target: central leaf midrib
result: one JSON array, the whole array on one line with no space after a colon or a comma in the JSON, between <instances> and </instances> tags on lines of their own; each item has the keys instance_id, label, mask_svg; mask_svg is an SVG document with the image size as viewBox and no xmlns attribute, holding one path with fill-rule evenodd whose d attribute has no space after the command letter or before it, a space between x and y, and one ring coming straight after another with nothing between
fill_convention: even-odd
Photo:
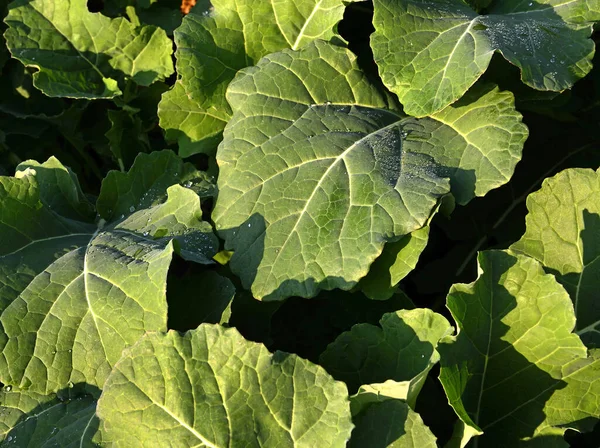
<instances>
[{"instance_id":1,"label":"central leaf midrib","mask_svg":"<svg viewBox=\"0 0 600 448\"><path fill-rule=\"evenodd\" d=\"M334 166L335 166L340 162L353 150L361 143L365 140L379 133L399 124L400 119L394 122L364 136L356 141L332 160L334 160L321 177L312 191L303 208L299 213L293 228L289 232L280 249L272 263L269 271L267 275L271 275L274 267L279 257L284 251L287 244L291 239L291 236L295 233L300 222L306 213L316 193L319 189L323 182L328 177Z\"/></svg>"}]
</instances>

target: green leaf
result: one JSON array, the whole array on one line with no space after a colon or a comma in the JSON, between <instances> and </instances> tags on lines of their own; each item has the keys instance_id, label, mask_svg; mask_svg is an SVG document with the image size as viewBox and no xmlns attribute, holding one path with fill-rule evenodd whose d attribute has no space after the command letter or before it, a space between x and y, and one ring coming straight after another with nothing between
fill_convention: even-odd
<instances>
[{"instance_id":1,"label":"green leaf","mask_svg":"<svg viewBox=\"0 0 600 448\"><path fill-rule=\"evenodd\" d=\"M107 225L101 219L97 228L53 214L38 198L61 199L46 192L57 192L57 183L47 182L48 174L40 175L41 184L38 188L36 171L29 167L16 178L0 178L0 184L10 184L14 188L7 191L7 216L28 206L47 212L40 216L34 215L27 224L38 229L51 229L51 217L56 216L63 222L76 223L90 233L73 233L67 228L56 237L43 234L31 242L23 241L12 252L0 258L2 305L0 320L0 381L5 384L45 394L83 383L82 387L95 395L119 357L123 348L132 344L148 330L166 330L167 306L165 298L166 278L174 246L184 258L207 263L217 250L217 243L209 224L201 221L200 199L193 190L176 185L168 188L166 202L136 211L131 210L125 218ZM56 160L51 162L64 177L69 175ZM35 201L23 204L23 193L28 193ZM157 189L155 197L163 197L164 193Z\"/></svg>"},{"instance_id":2,"label":"green leaf","mask_svg":"<svg viewBox=\"0 0 600 448\"><path fill-rule=\"evenodd\" d=\"M598 296L600 272L600 242L598 238L600 234L600 172L589 169L568 169L544 181L540 190L527 197L527 206L529 213L526 219L527 230L521 239L511 246L510 250L535 258L550 272L556 275L557 280L565 287L573 302L577 320L575 330L589 347L600 347L600 303Z\"/></svg>"},{"instance_id":3,"label":"green leaf","mask_svg":"<svg viewBox=\"0 0 600 448\"><path fill-rule=\"evenodd\" d=\"M0 405L2 417L0 421L0 437L4 446L48 448L52 447L87 448L99 446L92 442L98 425L95 413L97 400L88 395L73 399L61 400L54 395L43 395L28 391L9 391L5 390L0 393Z\"/></svg>"},{"instance_id":4,"label":"green leaf","mask_svg":"<svg viewBox=\"0 0 600 448\"><path fill-rule=\"evenodd\" d=\"M186 156L199 152L213 153L221 138L223 128L231 116L231 110L225 97L225 90L239 69L255 64L262 56L288 48L298 49L317 39L329 39L336 35L335 26L342 18L345 7L343 0L277 0L266 2L262 0L213 0L211 9L203 12L197 7L183 19L182 25L175 30L177 69L180 79L172 90L164 95L159 107L160 126L167 131L167 139L178 139L183 150L179 155Z\"/></svg>"},{"instance_id":5,"label":"green leaf","mask_svg":"<svg viewBox=\"0 0 600 448\"><path fill-rule=\"evenodd\" d=\"M42 165L32 161L21 163L15 177L0 177L0 312L4 310L26 287L36 275L43 271L52 262L73 249L87 243L95 230L95 225L82 220L89 218L89 206L82 194L78 183L70 171L52 157ZM78 217L83 221L72 219Z\"/></svg>"},{"instance_id":6,"label":"green leaf","mask_svg":"<svg viewBox=\"0 0 600 448\"><path fill-rule=\"evenodd\" d=\"M111 98L122 94L118 84L125 78L131 79L138 84L146 86L169 76L173 71L171 56L172 43L163 30L151 26L137 27L123 18L111 19L98 13L89 13L86 0L63 0L56 2L41 0L18 0L10 4L6 22L9 27L5 34L7 45L12 55L26 65L38 68L38 72L34 74L34 85L49 96L93 99L98 98Z\"/></svg>"},{"instance_id":7,"label":"green leaf","mask_svg":"<svg viewBox=\"0 0 600 448\"><path fill-rule=\"evenodd\" d=\"M416 116L426 116L442 109L460 98L486 70L495 51L499 52L510 62L520 68L523 82L538 90L562 91L569 88L592 69L591 59L594 53L594 43L590 38L593 21L600 19L600 9L593 0L566 1L558 0L506 0L494 2L485 15L479 15L461 0L374 0L374 32L371 42L375 59L384 83L391 91L397 94L407 113Z\"/></svg>"},{"instance_id":8,"label":"green leaf","mask_svg":"<svg viewBox=\"0 0 600 448\"><path fill-rule=\"evenodd\" d=\"M424 226L441 197L448 192L448 176L453 192L461 203L507 181L519 157L527 131L514 108L512 95L487 85L477 88L467 100L424 120L406 118L388 106L386 99L358 68L355 58L348 50L317 40L299 52L287 50L263 58L256 67L244 69L229 86L228 99L234 111L217 154L220 169L218 199L212 216L228 249L235 250L230 266L258 299L276 300L291 296L313 297L321 289L350 289L365 275L387 241L394 241Z\"/></svg>"},{"instance_id":9,"label":"green leaf","mask_svg":"<svg viewBox=\"0 0 600 448\"><path fill-rule=\"evenodd\" d=\"M390 298L397 288L399 282L414 269L422 252L425 248L427 244L429 232L429 226L426 226L421 229L415 231L405 236L396 242L386 244L381 255L375 261L371 266L368 274L359 283L359 287L366 296L374 300L386 300Z\"/></svg>"},{"instance_id":10,"label":"green leaf","mask_svg":"<svg viewBox=\"0 0 600 448\"><path fill-rule=\"evenodd\" d=\"M133 115L126 111L122 110L108 110L107 114L112 126L105 135L109 142L110 149L114 157L118 162L121 169L130 168L139 153L147 152L149 148L147 136L142 130L142 121L137 115Z\"/></svg>"},{"instance_id":11,"label":"green leaf","mask_svg":"<svg viewBox=\"0 0 600 448\"><path fill-rule=\"evenodd\" d=\"M441 357L441 369L440 378L450 403L466 426L463 434L484 432L473 444L488 447L523 446L568 447L561 436L567 428L586 429L592 419L600 418L600 353L594 351L587 358L587 350L577 335L572 333L575 322L572 304L566 292L551 275L545 273L538 262L530 258L497 251L488 251L479 254L480 276L473 284L455 284L448 295L447 305L458 325L458 334L441 342L438 347Z\"/></svg>"},{"instance_id":12,"label":"green leaf","mask_svg":"<svg viewBox=\"0 0 600 448\"><path fill-rule=\"evenodd\" d=\"M110 171L103 181L97 204L98 213L105 220L121 219L135 210L147 208L165 201L167 187L177 183L185 184L193 180L200 179L207 191L211 189L205 174L197 170L191 164L183 162L173 151L165 150L144 154L139 154L128 172ZM206 191L203 196L210 195Z\"/></svg>"},{"instance_id":13,"label":"green leaf","mask_svg":"<svg viewBox=\"0 0 600 448\"><path fill-rule=\"evenodd\" d=\"M397 448L437 448L436 438L424 423L419 415L415 412L402 400L389 398L369 405L366 409L355 418L355 426L348 447Z\"/></svg>"},{"instance_id":14,"label":"green leaf","mask_svg":"<svg viewBox=\"0 0 600 448\"><path fill-rule=\"evenodd\" d=\"M440 360L436 348L439 340L450 333L452 329L444 317L428 309L413 309L384 314L380 321L380 327L369 324L360 324L353 326L351 330L340 335L325 351L320 358L320 364L337 379L346 382L351 392L357 390L362 384L381 383L389 379L399 382L403 389L402 396L395 396L406 400L413 408L418 394L429 371Z\"/></svg>"},{"instance_id":15,"label":"green leaf","mask_svg":"<svg viewBox=\"0 0 600 448\"><path fill-rule=\"evenodd\" d=\"M344 447L352 429L347 391L343 384L335 381L320 367L291 354L280 352L271 355L263 345L244 340L235 328L226 329L217 325L203 324L197 329L181 335L175 332L149 334L125 352L108 379L98 404L102 439L112 446L152 445L165 446L176 440L184 446L225 446L330 447ZM145 425L138 424L142 415Z\"/></svg>"}]
</instances>

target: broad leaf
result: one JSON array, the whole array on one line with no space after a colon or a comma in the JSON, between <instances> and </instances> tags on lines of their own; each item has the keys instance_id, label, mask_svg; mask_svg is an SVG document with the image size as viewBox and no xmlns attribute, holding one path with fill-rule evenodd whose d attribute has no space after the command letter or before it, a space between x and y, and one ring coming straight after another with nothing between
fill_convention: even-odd
<instances>
[{"instance_id":1,"label":"broad leaf","mask_svg":"<svg viewBox=\"0 0 600 448\"><path fill-rule=\"evenodd\" d=\"M328 370L335 378L346 382L351 392L356 391L362 384L381 383L389 379L402 383L397 386L403 389L403 396L395 396L405 400L413 406L428 372L440 360L436 348L439 340L450 333L452 329L444 317L428 309L403 310L384 314L380 321L380 327L369 324L357 324L349 331L342 334L332 343L320 357L320 364Z\"/></svg>"},{"instance_id":2,"label":"broad leaf","mask_svg":"<svg viewBox=\"0 0 600 448\"><path fill-rule=\"evenodd\" d=\"M5 391L0 392L0 407L1 411L0 428L0 438L5 446L50 448L55 446L74 448L89 448L99 446L92 442L96 432L98 424L95 414L97 400L88 395L72 399L60 400L54 395L43 395L27 391Z\"/></svg>"},{"instance_id":3,"label":"broad leaf","mask_svg":"<svg viewBox=\"0 0 600 448\"><path fill-rule=\"evenodd\" d=\"M414 269L422 252L425 248L427 244L429 232L429 226L426 226L421 229L415 231L405 236L398 241L386 244L379 258L372 264L368 273L359 283L360 290L368 297L374 300L388 300L394 293L399 282Z\"/></svg>"},{"instance_id":4,"label":"broad leaf","mask_svg":"<svg viewBox=\"0 0 600 448\"><path fill-rule=\"evenodd\" d=\"M243 70L229 86L228 99L234 111L217 154L220 170L218 199L212 216L228 248L234 250L231 266L257 298L275 300L291 296L313 297L320 289L351 289L381 252L386 241L394 241L424 225L441 197L449 191L448 178L454 195L462 203L506 182L519 158L526 130L514 108L512 95L488 85L478 86L467 100L424 120L406 118L387 104L386 99L358 68L355 58L348 50L319 40L300 51L285 51L264 57L256 67Z\"/></svg>"},{"instance_id":5,"label":"broad leaf","mask_svg":"<svg viewBox=\"0 0 600 448\"><path fill-rule=\"evenodd\" d=\"M600 172L587 169L570 169L544 181L541 190L530 195L527 200L528 215L526 219L527 229L521 240L511 246L512 251L530 256L541 262L548 271L555 274L557 279L569 293L573 302L577 321L575 330L589 347L600 347L600 299L598 292L600 285Z\"/></svg>"},{"instance_id":6,"label":"broad leaf","mask_svg":"<svg viewBox=\"0 0 600 448\"><path fill-rule=\"evenodd\" d=\"M163 30L151 26L137 27L123 18L112 19L97 13L89 13L86 0L64 0L58 1L36 0L18 0L10 4L8 14L5 20L9 27L5 34L8 47L13 56L25 64L40 69L34 76L34 85L49 96L81 98L110 98L122 94L118 83L125 78L131 79L138 84L146 86L173 73L172 56L172 43Z\"/></svg>"},{"instance_id":7,"label":"broad leaf","mask_svg":"<svg viewBox=\"0 0 600 448\"><path fill-rule=\"evenodd\" d=\"M458 334L443 341L437 346L441 356L441 380L450 403L466 426L464 434L484 433L476 439L473 446L498 447L537 446L568 447L561 436L567 428L587 429L591 419L600 417L600 353L596 351L587 356L587 350L577 335L572 332L575 322L573 307L568 295L552 276L545 273L538 262L530 258L497 251L490 251L479 254L481 274L474 284L458 284L453 286L448 296L448 306L459 328Z\"/></svg>"},{"instance_id":8,"label":"broad leaf","mask_svg":"<svg viewBox=\"0 0 600 448\"><path fill-rule=\"evenodd\" d=\"M591 70L595 44L590 38L593 21L600 19L600 8L595 0L564 1L560 0L504 0L494 2L485 15L478 14L461 0L375 0L374 32L371 42L376 62L385 85L398 95L407 113L416 116L426 116L440 110L461 97L486 70L495 51L499 52L509 61L520 68L523 82L536 89L558 91L566 90Z\"/></svg>"},{"instance_id":9,"label":"broad leaf","mask_svg":"<svg viewBox=\"0 0 600 448\"><path fill-rule=\"evenodd\" d=\"M403 400L390 399L371 404L354 419L355 427L348 445L349 448L360 448L364 447L375 448L437 448L436 438L424 423L419 415L415 412Z\"/></svg>"},{"instance_id":10,"label":"broad leaf","mask_svg":"<svg viewBox=\"0 0 600 448\"><path fill-rule=\"evenodd\" d=\"M0 270L3 274L0 344L0 379L3 383L41 393L51 393L81 382L92 394L97 392L92 386L100 387L124 348L133 343L148 330L166 330L167 308L165 297L166 278L174 246L184 258L207 263L216 251L216 241L209 224L201 221L200 200L195 191L176 185L168 188L166 202L135 211L133 205L126 218L107 224L101 219L97 227L64 218L52 211L45 197L67 210L66 200L59 202L58 185L70 185L43 181L51 176L40 175L41 185L37 186L38 174L29 167L16 178L0 178L0 182L10 183L14 187L7 192L7 206L2 209L7 216L26 207L36 208L45 214L32 216L28 225L37 229L51 229L52 220L85 226L87 233L64 232L55 237L44 234L32 236L32 242L13 240L21 245L0 259ZM150 205L165 194L158 188L147 200ZM48 161L60 172L56 161ZM74 191L64 188L68 194Z\"/></svg>"},{"instance_id":11,"label":"broad leaf","mask_svg":"<svg viewBox=\"0 0 600 448\"><path fill-rule=\"evenodd\" d=\"M225 98L226 88L238 70L255 64L262 56L288 48L297 49L316 39L329 39L335 35L334 27L342 18L345 6L343 0L276 0L272 1L256 0L212 0L212 9L201 12L198 7L184 18L182 24L175 32L177 69L180 79L172 90L164 95L159 107L160 124L167 132L167 138L178 139L181 148L180 155L187 156L197 152L213 152L221 138L222 131L231 116L231 110Z\"/></svg>"},{"instance_id":12,"label":"broad leaf","mask_svg":"<svg viewBox=\"0 0 600 448\"><path fill-rule=\"evenodd\" d=\"M247 341L234 328L226 329L218 325L203 324L197 329L181 335L175 332L149 334L125 352L108 379L98 404L97 412L101 422L102 440L113 446L129 447L133 445L166 446L177 440L179 444L187 446L211 446L344 447L352 428L346 387L333 379L320 367L293 355L281 352L269 353L263 345ZM140 426L140 416L146 424Z\"/></svg>"}]
</instances>

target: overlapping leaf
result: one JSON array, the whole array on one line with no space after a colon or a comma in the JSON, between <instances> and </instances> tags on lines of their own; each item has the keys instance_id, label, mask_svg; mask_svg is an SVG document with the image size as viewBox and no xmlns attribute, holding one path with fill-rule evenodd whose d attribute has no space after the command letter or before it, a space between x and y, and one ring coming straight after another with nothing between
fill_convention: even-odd
<instances>
[{"instance_id":1,"label":"overlapping leaf","mask_svg":"<svg viewBox=\"0 0 600 448\"><path fill-rule=\"evenodd\" d=\"M454 195L461 204L507 181L519 157L527 131L514 108L511 94L488 85L480 85L465 100L425 120L406 118L388 106L386 99L358 68L355 58L348 50L319 40L298 51L285 51L267 56L255 67L243 70L230 85L227 95L235 114L226 129L217 157L220 167L219 194L213 217L228 249L235 250L230 266L258 298L279 299L293 295L312 297L321 289L349 289L366 274L371 263L381 252L386 240L395 240L423 226L440 198L449 191L448 178Z\"/></svg>"},{"instance_id":2,"label":"overlapping leaf","mask_svg":"<svg viewBox=\"0 0 600 448\"><path fill-rule=\"evenodd\" d=\"M368 324L357 324L351 330L340 335L320 357L320 363L337 379L345 381L351 391L356 391L362 384L381 383L388 379L397 382L395 398L403 399L413 406L429 370L440 360L436 348L439 340L451 332L451 327L444 317L428 309L416 309L408 311L404 310L384 314L380 322L381 328Z\"/></svg>"},{"instance_id":3,"label":"overlapping leaf","mask_svg":"<svg viewBox=\"0 0 600 448\"><path fill-rule=\"evenodd\" d=\"M13 238L12 252L0 258L3 308L0 317L0 380L6 384L45 394L84 382L87 387L101 387L112 367L120 357L123 348L135 342L147 330L166 330L166 313L165 286L174 244L181 255L194 261L207 262L216 251L216 241L208 224L200 220L200 199L194 191L178 185L168 187L166 202L136 210L137 202L130 200L130 209L126 216L110 223L100 220L97 227L61 216L61 211L68 211L78 197L75 182L61 164L52 160L38 167L34 164L14 178L1 178L3 184L10 185L2 210L3 216L22 215L25 209L37 210L26 224L39 233L24 233L21 239ZM150 205L165 195L158 187L145 201ZM66 180L55 182L43 169L55 171ZM114 197L118 205L130 192L122 191ZM140 159L136 169L144 172L144 162L153 158ZM69 226L82 227L88 232L73 233ZM57 235L51 233L53 221L58 226Z\"/></svg>"},{"instance_id":4,"label":"overlapping leaf","mask_svg":"<svg viewBox=\"0 0 600 448\"><path fill-rule=\"evenodd\" d=\"M588 357L586 348L576 334L572 333L575 322L572 304L566 291L534 259L498 251L490 251L479 254L479 261L482 272L478 280L470 285L458 284L453 286L448 296L448 306L459 327L458 334L440 343L438 347L441 357L441 380L450 403L466 426L465 434L483 432L474 442L474 446L496 447L537 446L568 447L562 436L566 428L586 429L590 422L600 417L600 355L597 350ZM460 446L466 445L467 435Z\"/></svg>"},{"instance_id":5,"label":"overlapping leaf","mask_svg":"<svg viewBox=\"0 0 600 448\"><path fill-rule=\"evenodd\" d=\"M25 64L40 69L34 76L34 85L49 96L81 98L111 98L121 94L119 82L125 78L131 79L138 84L147 86L157 80L164 79L173 72L171 56L172 43L163 30L150 26L137 27L123 18L111 19L98 13L90 13L85 0L48 1L44 0L19 0L10 4L8 14L5 20L9 27L5 34L8 47L13 56Z\"/></svg>"},{"instance_id":6,"label":"overlapping leaf","mask_svg":"<svg viewBox=\"0 0 600 448\"><path fill-rule=\"evenodd\" d=\"M358 448L367 446L375 448L437 448L436 438L423 422L420 416L410 408L404 400L397 396L397 390L403 391L403 387L397 383L390 381L383 384L379 384L363 386L355 396L351 397L351 403L355 426L348 446Z\"/></svg>"},{"instance_id":7,"label":"overlapping leaf","mask_svg":"<svg viewBox=\"0 0 600 448\"><path fill-rule=\"evenodd\" d=\"M600 172L587 169L568 169L553 177L545 180L541 189L528 197L527 204L529 211L527 218L527 230L521 239L511 246L511 250L533 257L542 263L547 271L555 274L558 281L565 287L572 299L577 320L575 330L589 347L600 347L600 297L598 293L600 284Z\"/></svg>"},{"instance_id":8,"label":"overlapping leaf","mask_svg":"<svg viewBox=\"0 0 600 448\"><path fill-rule=\"evenodd\" d=\"M97 446L98 437L92 442L97 430L97 421L95 414L97 400L89 396L83 396L78 398L61 400L54 395L43 395L33 392L12 390L0 392L0 412L2 417L0 421L0 438L3 446L12 447L33 447L48 448L56 446L74 448L89 448Z\"/></svg>"},{"instance_id":9,"label":"overlapping leaf","mask_svg":"<svg viewBox=\"0 0 600 448\"><path fill-rule=\"evenodd\" d=\"M415 231L407 235L396 242L386 244L381 254L371 266L367 275L359 283L360 288L366 296L374 300L386 300L390 298L397 288L398 283L409 273L414 269L422 252L425 248L427 244L429 232L429 226L426 226L421 229Z\"/></svg>"},{"instance_id":10,"label":"overlapping leaf","mask_svg":"<svg viewBox=\"0 0 600 448\"><path fill-rule=\"evenodd\" d=\"M176 440L184 446L242 446L313 447L344 447L352 429L347 390L343 383L334 381L322 368L296 356L280 352L271 355L263 345L247 341L234 328L226 329L218 325L203 324L197 329L181 335L175 332L149 334L125 352L108 379L98 405L103 441L113 446L165 446ZM145 423L140 425L140 416Z\"/></svg>"},{"instance_id":11,"label":"overlapping leaf","mask_svg":"<svg viewBox=\"0 0 600 448\"><path fill-rule=\"evenodd\" d=\"M253 65L263 56L287 48L298 49L315 39L328 39L335 35L334 27L341 19L345 8L343 0L276 0L272 1L256 0L213 0L211 8L202 12L200 6L185 17L181 25L175 32L177 71L180 77L174 88L164 95L159 107L160 124L167 132L167 137L179 140L180 155L187 156L197 152L211 152L216 148L226 123L231 118L231 110L225 98L226 87L239 69Z\"/></svg>"},{"instance_id":12,"label":"overlapping leaf","mask_svg":"<svg viewBox=\"0 0 600 448\"><path fill-rule=\"evenodd\" d=\"M594 53L594 44L590 37L592 30L591 22L600 19L600 5L594 0L565 1L561 0L534 0L530 1L506 0L493 2L485 15L480 15L461 0L375 0L374 32L371 43L384 84L398 95L408 115L425 116L440 110L460 98L485 71L494 52L498 51L509 61L520 68L523 81L531 87L542 90L562 91L570 87L591 70L591 59Z\"/></svg>"}]
</instances>

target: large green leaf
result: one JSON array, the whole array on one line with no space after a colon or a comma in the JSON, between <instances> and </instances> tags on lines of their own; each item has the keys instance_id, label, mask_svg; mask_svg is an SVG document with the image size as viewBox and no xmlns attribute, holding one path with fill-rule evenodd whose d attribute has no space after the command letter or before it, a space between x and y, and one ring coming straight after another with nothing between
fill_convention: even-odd
<instances>
[{"instance_id":1,"label":"large green leaf","mask_svg":"<svg viewBox=\"0 0 600 448\"><path fill-rule=\"evenodd\" d=\"M72 222L85 227L87 232L72 233L66 228L56 237L43 233L29 237L32 241L15 239L13 251L0 258L2 305L0 320L0 382L46 394L83 382L92 394L97 392L92 386L100 387L124 348L133 343L148 330L166 330L167 308L165 297L166 278L174 245L183 257L206 263L216 251L217 243L209 225L199 219L201 215L199 196L190 189L175 185L168 188L166 202L138 210L132 205L126 217L110 223L100 220L97 227L58 216L50 208L51 203L57 209L69 209L56 193L58 184L47 181L51 176L37 174L40 168L27 168L14 178L0 178L0 182L12 185L2 212L8 217L28 207L40 210L43 214L33 215L27 224L36 229L51 229L52 219L61 222ZM165 194L157 188L147 200L150 205ZM46 162L62 173L57 161Z\"/></svg>"},{"instance_id":2,"label":"large green leaf","mask_svg":"<svg viewBox=\"0 0 600 448\"><path fill-rule=\"evenodd\" d=\"M5 390L0 393L0 438L4 446L49 448L58 446L68 448L89 448L99 446L91 441L96 433L98 424L95 414L97 400L88 395L72 399L61 400L54 395L43 395L29 391Z\"/></svg>"},{"instance_id":3,"label":"large green leaf","mask_svg":"<svg viewBox=\"0 0 600 448\"><path fill-rule=\"evenodd\" d=\"M125 352L108 379L98 404L97 412L101 422L102 440L113 446L167 446L176 440L180 446L235 447L241 446L314 447L344 447L352 429L347 391L343 383L336 382L320 367L293 355L281 352L269 353L263 345L247 341L234 328L226 329L218 325L204 324L197 329L181 335L175 332L149 334Z\"/></svg>"},{"instance_id":4,"label":"large green leaf","mask_svg":"<svg viewBox=\"0 0 600 448\"><path fill-rule=\"evenodd\" d=\"M596 0L565 1L561 0L505 0L493 2L484 16L478 14L461 0L375 0L374 32L371 43L384 85L398 95L408 114L416 116L426 116L442 109L462 96L487 68L494 52L498 51L509 61L521 69L523 82L536 89L558 91L566 90L591 70L594 44L590 37L592 30L591 22L600 19L600 6Z\"/></svg>"},{"instance_id":5,"label":"large green leaf","mask_svg":"<svg viewBox=\"0 0 600 448\"><path fill-rule=\"evenodd\" d=\"M9 27L5 34L8 47L13 56L25 64L40 69L34 76L34 85L49 96L81 98L111 98L121 94L118 83L125 78L131 79L138 84L147 86L157 80L164 79L173 72L171 56L172 43L163 30L150 26L137 27L123 18L112 19L97 13L89 13L86 0L18 0L10 4L8 14L5 20Z\"/></svg>"},{"instance_id":6,"label":"large green leaf","mask_svg":"<svg viewBox=\"0 0 600 448\"><path fill-rule=\"evenodd\" d=\"M167 138L180 140L180 155L187 156L197 152L211 152L216 148L226 123L231 118L231 109L227 103L224 92L238 70L253 65L263 56L287 48L298 49L316 39L329 39L335 35L334 27L342 18L345 6L343 0L212 0L212 9L203 11L198 6L184 18L182 24L175 32L177 69L180 79L172 90L164 95L159 107L160 124L167 132Z\"/></svg>"},{"instance_id":7,"label":"large green leaf","mask_svg":"<svg viewBox=\"0 0 600 448\"><path fill-rule=\"evenodd\" d=\"M444 317L428 309L413 309L384 314L380 321L380 327L369 324L360 324L353 326L351 330L340 335L325 351L320 358L320 364L337 379L345 381L351 392L356 391L362 384L381 383L389 379L402 383L397 386L402 389L403 397L396 394L396 398L401 398L414 405L415 401L429 370L440 360L436 348L439 340L450 333L452 329Z\"/></svg>"},{"instance_id":8,"label":"large green leaf","mask_svg":"<svg viewBox=\"0 0 600 448\"><path fill-rule=\"evenodd\" d=\"M425 225L441 196L449 192L448 177L454 195L462 203L506 182L519 158L526 130L514 108L512 95L489 85L478 86L467 99L425 120L406 118L389 106L386 99L358 68L355 58L348 50L317 40L300 51L287 50L264 57L256 67L244 69L229 86L227 95L234 112L216 156L220 167L219 194L213 217L228 249L235 250L230 266L257 298L279 299L294 295L311 298L321 289L352 288L381 252L386 241L393 241Z\"/></svg>"},{"instance_id":9,"label":"large green leaf","mask_svg":"<svg viewBox=\"0 0 600 448\"><path fill-rule=\"evenodd\" d=\"M568 428L586 429L594 418L600 418L600 351L592 352L588 358L586 347L572 331L575 324L573 306L568 295L552 275L546 274L539 263L531 258L499 251L481 252L479 258L481 273L477 281L471 284L458 284L453 286L448 296L448 306L459 327L458 334L441 341L438 347L441 357L441 380L450 403L466 426L465 434L483 432L482 436L475 439L473 446L497 447L520 446L568 447L561 434Z\"/></svg>"},{"instance_id":10,"label":"large green leaf","mask_svg":"<svg viewBox=\"0 0 600 448\"><path fill-rule=\"evenodd\" d=\"M589 169L568 169L551 178L545 180L540 190L530 195L527 200L528 215L526 219L527 229L522 238L510 247L512 251L530 256L541 262L548 271L554 273L557 279L569 293L573 301L576 318L576 332L589 347L600 347L600 297L598 293L600 285L600 198L600 172Z\"/></svg>"}]
</instances>

